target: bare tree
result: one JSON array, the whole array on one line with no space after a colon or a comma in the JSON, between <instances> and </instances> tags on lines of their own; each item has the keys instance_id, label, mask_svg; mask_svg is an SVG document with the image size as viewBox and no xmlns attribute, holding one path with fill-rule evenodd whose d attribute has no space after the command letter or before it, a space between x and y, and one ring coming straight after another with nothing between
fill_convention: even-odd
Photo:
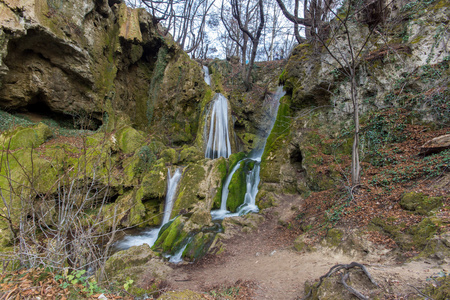
<instances>
[{"instance_id":1,"label":"bare tree","mask_svg":"<svg viewBox=\"0 0 450 300\"><path fill-rule=\"evenodd\" d=\"M276 0L286 18L294 24L294 32L298 43L302 43L304 40L300 34L301 26L305 26L305 35L308 40L318 35L322 35L323 27L321 26L333 16L332 11L339 3L339 1L333 0L294 0L294 9L293 13L289 12L284 3L283 0ZM300 17L299 13L300 5L303 5L303 17Z\"/></svg>"},{"instance_id":2,"label":"bare tree","mask_svg":"<svg viewBox=\"0 0 450 300\"><path fill-rule=\"evenodd\" d=\"M329 10L335 18L330 27L331 32L326 40L319 32L312 32L317 41L322 45L325 50L339 66L339 71L349 79L351 91L351 101L353 106L354 136L352 150L351 183L353 189L360 184L360 175L361 169L359 155L359 139L360 135L359 114L359 98L357 86L357 72L362 62L362 53L366 48L370 39L375 31L376 25L384 20L381 17L377 22L372 24L365 35L362 42L358 43L349 28L351 23L356 23L356 15L366 7L364 5L357 7L353 5L352 1L348 1L344 16L339 15L332 10ZM344 36L344 39L347 44L346 47L341 47L343 43L337 42L338 35ZM384 0L375 0L379 2ZM382 10L386 10L385 6Z\"/></svg>"},{"instance_id":3,"label":"bare tree","mask_svg":"<svg viewBox=\"0 0 450 300\"><path fill-rule=\"evenodd\" d=\"M241 9L238 0L231 0L232 15L237 22L241 31L249 38L252 43L252 46L250 60L245 73L244 79L244 83L247 90L250 90L252 85L251 78L251 74L253 67L258 48L259 43L263 29L265 24L263 0L258 0L258 3L257 3L259 15L258 21L256 21L256 30L252 33L250 30L249 24L242 21Z\"/></svg>"}]
</instances>

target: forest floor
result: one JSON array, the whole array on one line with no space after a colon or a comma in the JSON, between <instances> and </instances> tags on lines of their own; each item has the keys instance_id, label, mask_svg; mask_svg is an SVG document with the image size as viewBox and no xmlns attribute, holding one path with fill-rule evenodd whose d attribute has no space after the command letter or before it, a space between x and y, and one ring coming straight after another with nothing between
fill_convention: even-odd
<instances>
[{"instance_id":1,"label":"forest floor","mask_svg":"<svg viewBox=\"0 0 450 300\"><path fill-rule=\"evenodd\" d=\"M228 240L224 241L225 251L218 255L208 255L195 264L186 263L174 267L174 271L168 280L169 290L183 290L187 289L206 294L205 298L218 299L295 299L302 298L304 294L304 283L308 281L312 282L328 272L330 268L337 264L348 264L354 261L364 264L369 272L379 285L385 299L408 299L408 296L419 295L415 288L422 289L429 278L450 269L449 263L439 265L431 261L424 260L407 263L400 263L391 255L381 256L373 255L369 257L358 259L331 248L324 248L311 252L298 252L292 247L293 241L298 233L295 229L291 229L279 224L279 220L292 218L295 211L290 209L302 200L293 196L281 198L278 206L263 211L264 221L255 229L251 232L238 234Z\"/></svg>"}]
</instances>

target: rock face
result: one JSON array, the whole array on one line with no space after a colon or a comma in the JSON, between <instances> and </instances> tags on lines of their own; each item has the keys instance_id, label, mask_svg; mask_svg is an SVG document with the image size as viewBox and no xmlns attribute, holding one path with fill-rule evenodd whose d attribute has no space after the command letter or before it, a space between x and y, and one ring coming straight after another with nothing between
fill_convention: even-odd
<instances>
[{"instance_id":1,"label":"rock face","mask_svg":"<svg viewBox=\"0 0 450 300\"><path fill-rule=\"evenodd\" d=\"M420 154L426 155L428 154L437 153L447 149L450 149L450 134L446 135L445 135L437 137L427 142L423 145L422 145L420 150Z\"/></svg>"},{"instance_id":2,"label":"rock face","mask_svg":"<svg viewBox=\"0 0 450 300\"><path fill-rule=\"evenodd\" d=\"M261 166L262 193L258 196L261 203L269 200L269 195L273 190L304 193L309 190L318 191L328 189L342 179L333 161L323 161L314 157L319 153L336 156L351 155L352 138L337 147L331 147L329 141L341 135L340 129L351 127L353 111L349 78L345 76L341 67L326 50L306 43L297 46L292 52L280 79L286 90L286 95L282 100L276 123L267 143ZM427 122L443 124L449 124L448 103L449 50L441 36L440 22L450 16L450 9L447 1L437 1L418 7L394 1L390 14L386 16L385 34L383 38L369 35L369 28L363 24L349 22L347 26L355 49L360 49L369 36L361 56L357 58L356 83L361 117L367 112L394 107L402 107L417 113L415 122ZM331 51L345 56L349 54L347 44L342 42L347 38L344 32L338 31L328 45ZM395 18L400 15L409 21L403 22L395 22ZM435 146L424 145L422 151L427 151ZM327 164L326 170L320 168ZM330 27L337 25L331 22Z\"/></svg>"},{"instance_id":3,"label":"rock face","mask_svg":"<svg viewBox=\"0 0 450 300\"><path fill-rule=\"evenodd\" d=\"M108 121L113 122L115 113L126 113L138 129L167 128L164 133L174 142L190 142L195 138L199 112L197 108L202 97L204 83L199 66L188 58L172 40L170 36L162 36L160 28L153 24L151 16L143 9L130 9L121 1L84 0L80 1L25 0L9 1L0 2L0 108L10 110L27 110L33 112L77 115L84 114L97 120L97 126L107 117Z\"/></svg>"}]
</instances>

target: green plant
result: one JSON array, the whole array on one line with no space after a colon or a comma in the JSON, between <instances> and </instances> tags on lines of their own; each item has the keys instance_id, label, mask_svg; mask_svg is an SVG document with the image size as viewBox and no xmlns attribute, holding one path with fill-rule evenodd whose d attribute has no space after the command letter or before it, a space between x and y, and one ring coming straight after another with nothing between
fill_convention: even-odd
<instances>
[{"instance_id":1,"label":"green plant","mask_svg":"<svg viewBox=\"0 0 450 300\"><path fill-rule=\"evenodd\" d=\"M130 287L134 282L134 280L130 279L129 279L124 283L123 287L125 291L129 291L128 290Z\"/></svg>"},{"instance_id":2,"label":"green plant","mask_svg":"<svg viewBox=\"0 0 450 300\"><path fill-rule=\"evenodd\" d=\"M76 291L80 291L86 293L90 296L96 293L103 293L106 291L101 288L95 280L89 280L89 276L83 276L86 274L86 270L75 270L70 274L65 276L63 275L55 275L54 279L57 281L64 280L60 285L63 289L70 288L68 289L73 289Z\"/></svg>"}]
</instances>

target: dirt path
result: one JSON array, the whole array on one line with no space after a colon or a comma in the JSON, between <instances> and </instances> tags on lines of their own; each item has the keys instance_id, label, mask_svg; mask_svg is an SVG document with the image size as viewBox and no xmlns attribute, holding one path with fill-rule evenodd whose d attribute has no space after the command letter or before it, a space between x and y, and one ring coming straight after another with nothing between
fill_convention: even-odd
<instances>
[{"instance_id":1,"label":"dirt path","mask_svg":"<svg viewBox=\"0 0 450 300\"><path fill-rule=\"evenodd\" d=\"M282 226L278 225L279 219L289 218L291 205L295 199L284 199L280 206L266 213L264 222L256 229L248 233L241 233L224 242L225 250L222 254L208 256L196 263L176 266L173 273L169 279L170 289L177 290L183 290L188 289L199 292L207 291L222 286L231 286L239 281L252 283L253 294L252 299L294 299L303 296L304 282L310 280L314 280L327 273L330 268L336 264L348 264L356 259L327 249L309 253L299 253L292 249L292 243L294 236L288 234ZM449 264L439 266L432 263L416 262L404 265L398 265L390 261L373 258L357 261L365 265L384 291L388 291L392 294L403 295L415 293L413 286L420 288L424 285L426 278L444 269L449 270Z\"/></svg>"}]
</instances>

